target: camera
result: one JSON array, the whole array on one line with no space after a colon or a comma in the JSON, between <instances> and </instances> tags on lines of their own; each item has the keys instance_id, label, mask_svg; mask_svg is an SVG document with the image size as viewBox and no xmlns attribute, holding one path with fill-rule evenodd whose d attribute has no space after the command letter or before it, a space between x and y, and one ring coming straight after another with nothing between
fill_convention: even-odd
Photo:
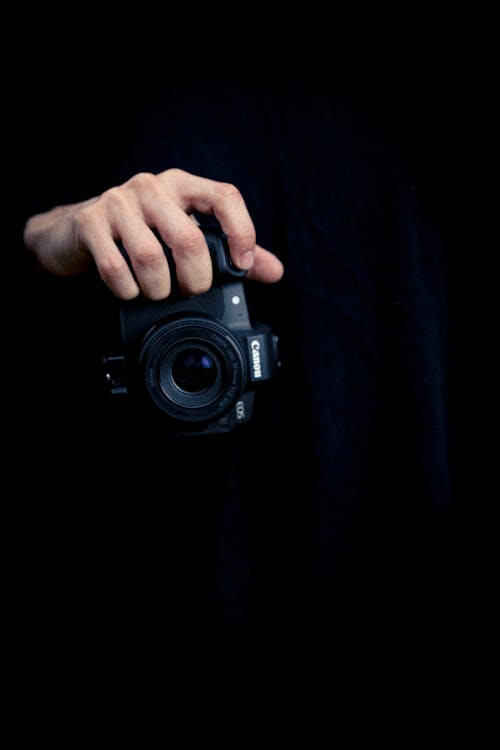
<instances>
[{"instance_id":1,"label":"camera","mask_svg":"<svg viewBox=\"0 0 500 750\"><path fill-rule=\"evenodd\" d=\"M219 227L201 226L212 260L214 280L211 289L204 293L190 297L182 296L174 284L172 294L165 300L151 301L141 296L130 301L118 301L120 352L106 355L103 360L106 381L110 395L116 402L125 400L136 416L156 433L165 436L175 436L226 433L251 420L254 407L254 395L260 384L276 375L279 366L277 337L268 325L250 320L243 280L246 272L236 268L231 261L226 237ZM162 243L172 270L174 266L170 250Z\"/></svg>"}]
</instances>

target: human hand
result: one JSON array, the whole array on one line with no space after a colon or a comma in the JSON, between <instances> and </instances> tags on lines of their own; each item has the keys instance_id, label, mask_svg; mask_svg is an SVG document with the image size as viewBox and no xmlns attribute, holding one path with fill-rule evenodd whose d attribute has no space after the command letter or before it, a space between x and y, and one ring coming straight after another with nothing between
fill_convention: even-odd
<instances>
[{"instance_id":1,"label":"human hand","mask_svg":"<svg viewBox=\"0 0 500 750\"><path fill-rule=\"evenodd\" d=\"M139 173L121 185L107 190L99 196L77 204L57 207L29 218L24 231L24 242L43 269L60 276L74 276L87 270L93 261L100 276L116 296L122 299L132 299L140 293L153 300L167 298L171 289L170 271L163 249L153 230L157 231L172 252L175 263L177 280L182 293L197 294L208 290L212 282L212 267L208 248L202 232L190 214L194 211L215 215L227 237L232 259L236 266L247 270L247 278L268 283L277 282L283 276L283 266L276 256L256 243L255 229L242 195L235 186L201 177L173 167L158 174ZM119 240L123 244L131 263L132 271L118 248Z\"/></svg>"}]
</instances>

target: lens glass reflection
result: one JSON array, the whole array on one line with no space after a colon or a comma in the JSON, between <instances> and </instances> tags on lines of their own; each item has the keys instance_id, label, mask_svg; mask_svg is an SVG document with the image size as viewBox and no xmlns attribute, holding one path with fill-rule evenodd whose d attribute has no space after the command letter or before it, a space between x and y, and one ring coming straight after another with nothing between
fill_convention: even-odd
<instances>
[{"instance_id":1,"label":"lens glass reflection","mask_svg":"<svg viewBox=\"0 0 500 750\"><path fill-rule=\"evenodd\" d=\"M204 391L210 387L215 383L217 375L217 366L212 356L207 352L202 349L191 348L181 351L175 359L172 366L172 377L177 387L190 393L199 393Z\"/></svg>"}]
</instances>

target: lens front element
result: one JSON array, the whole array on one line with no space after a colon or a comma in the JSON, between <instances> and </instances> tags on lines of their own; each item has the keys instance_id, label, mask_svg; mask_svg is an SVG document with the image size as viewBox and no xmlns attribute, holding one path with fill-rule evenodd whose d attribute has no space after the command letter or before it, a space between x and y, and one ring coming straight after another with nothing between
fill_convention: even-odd
<instances>
[{"instance_id":1,"label":"lens front element","mask_svg":"<svg viewBox=\"0 0 500 750\"><path fill-rule=\"evenodd\" d=\"M214 359L204 348L188 348L177 355L172 365L172 378L175 384L182 390L191 393L199 393L205 391L209 388L214 385L217 377L217 367Z\"/></svg>"}]
</instances>

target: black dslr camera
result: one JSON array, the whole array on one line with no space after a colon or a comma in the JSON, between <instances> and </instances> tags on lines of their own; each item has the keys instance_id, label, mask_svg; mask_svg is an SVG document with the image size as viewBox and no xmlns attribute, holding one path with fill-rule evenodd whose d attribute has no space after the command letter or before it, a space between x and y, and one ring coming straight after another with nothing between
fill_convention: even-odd
<instances>
[{"instance_id":1,"label":"black dslr camera","mask_svg":"<svg viewBox=\"0 0 500 750\"><path fill-rule=\"evenodd\" d=\"M174 290L168 299L157 301L150 301L141 296L131 301L119 303L121 353L103 358L108 389L116 400L125 399L135 415L157 434L167 436L224 433L252 418L255 385L274 377L278 368L277 339L268 325L250 321L242 280L246 272L235 268L231 261L225 235L215 227L201 227L211 254L214 276L212 288L205 293L191 297L183 297ZM166 254L173 269L170 250L165 247Z\"/></svg>"}]
</instances>

